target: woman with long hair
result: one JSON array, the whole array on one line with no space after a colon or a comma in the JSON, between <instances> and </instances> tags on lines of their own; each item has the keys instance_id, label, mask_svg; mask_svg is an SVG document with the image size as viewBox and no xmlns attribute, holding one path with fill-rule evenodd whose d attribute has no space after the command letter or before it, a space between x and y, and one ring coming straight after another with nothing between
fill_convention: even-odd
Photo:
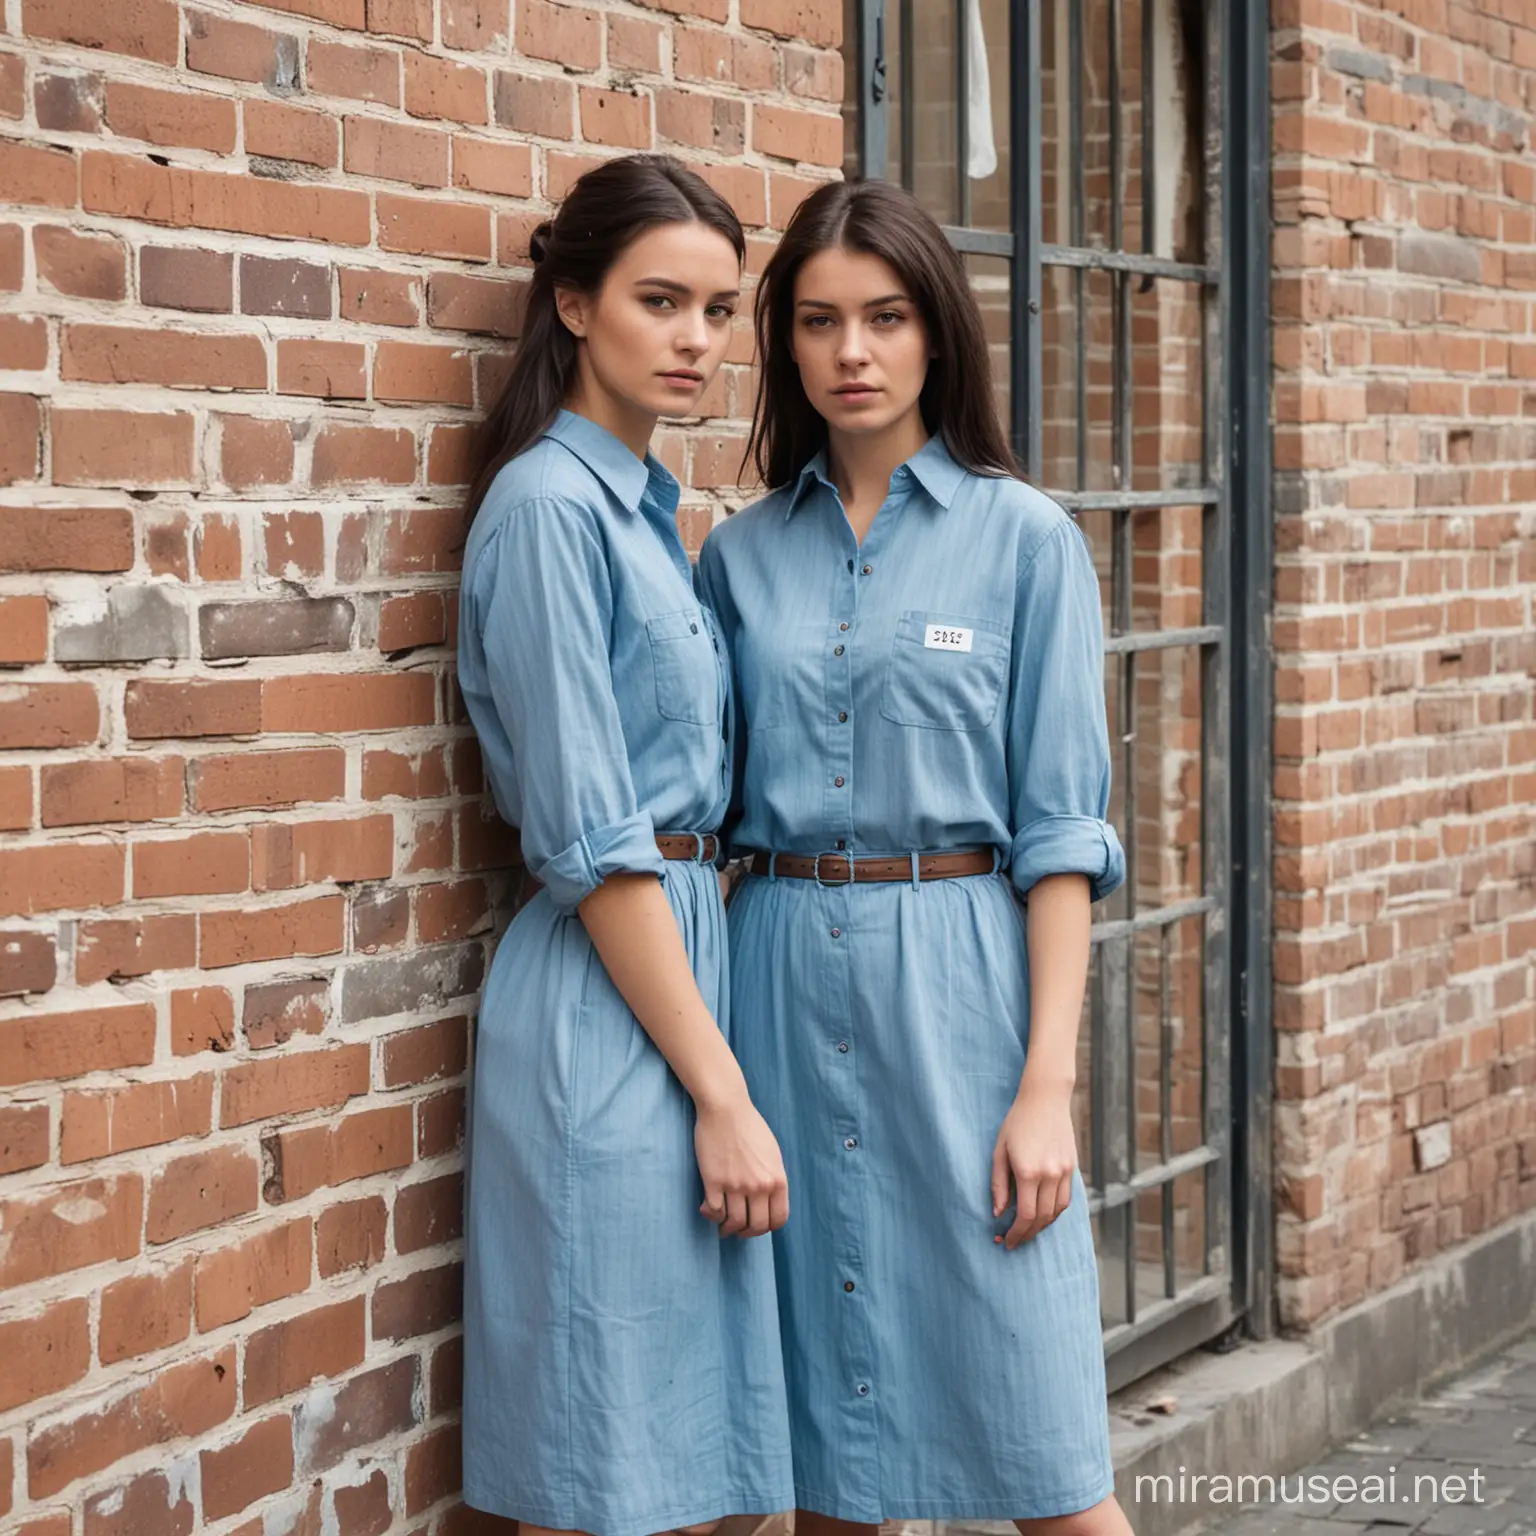
<instances>
[{"instance_id":1,"label":"woman with long hair","mask_svg":"<svg viewBox=\"0 0 1536 1536\"><path fill-rule=\"evenodd\" d=\"M516 916L496 953L480 1011L469 1123L463 1442L464 1499L473 1507L520 1520L526 1536L550 1529L619 1536L704 1528L728 1513L780 1510L793 1501L770 1245L726 1240L768 1233L788 1217L780 1149L751 1101L730 1043L725 923L714 842L729 793L729 678L712 613L698 599L676 524L679 484L647 449L659 415L690 414L725 356L739 294L744 238L733 211L701 178L667 157L643 155L612 161L585 174L531 244L535 265L517 360L484 432L483 466L472 488L461 602L459 678L499 810L520 832L526 866L543 888Z\"/></svg>"},{"instance_id":2,"label":"woman with long hair","mask_svg":"<svg viewBox=\"0 0 1536 1536\"><path fill-rule=\"evenodd\" d=\"M761 278L756 313L762 375L753 443L767 497L713 529L701 556L701 588L718 613L735 663L737 788L726 830L751 871L730 906L733 1021L749 1083L784 1151L796 1215L774 1239L801 1536L860 1530L888 1518L1013 1518L1022 1530L1124 1536L1127 1522L1113 1496L1096 1264L1069 1108L1090 946L1090 904L1122 881L1125 859L1107 816L1109 778L1099 590L1086 540L1066 512L1020 481L996 412L983 325L960 259L912 196L882 182L828 184L799 208Z\"/></svg>"}]
</instances>

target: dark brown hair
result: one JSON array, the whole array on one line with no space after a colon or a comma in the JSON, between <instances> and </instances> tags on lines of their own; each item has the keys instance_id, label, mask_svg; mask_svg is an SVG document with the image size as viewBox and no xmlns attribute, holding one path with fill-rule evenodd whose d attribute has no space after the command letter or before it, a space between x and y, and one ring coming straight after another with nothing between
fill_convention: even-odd
<instances>
[{"instance_id":1,"label":"dark brown hair","mask_svg":"<svg viewBox=\"0 0 1536 1536\"><path fill-rule=\"evenodd\" d=\"M788 484L827 441L827 425L805 395L791 349L797 276L807 259L836 247L877 256L898 273L919 311L934 353L918 403L929 434L941 434L954 460L976 473L997 476L1019 474L998 414L983 323L962 262L936 222L909 192L881 180L830 182L808 197L796 211L759 282L755 313L760 374L753 427L748 449L764 485L771 489Z\"/></svg>"},{"instance_id":2,"label":"dark brown hair","mask_svg":"<svg viewBox=\"0 0 1536 1536\"><path fill-rule=\"evenodd\" d=\"M618 256L642 233L665 224L699 222L723 235L744 260L745 242L739 220L728 203L694 172L669 155L639 154L611 160L586 172L573 185L553 220L537 226L529 243L535 270L528 290L522 334L509 379L479 432L466 520L471 520L502 466L532 445L547 430L568 396L577 376L578 343L559 318L556 306L557 288L597 293Z\"/></svg>"}]
</instances>

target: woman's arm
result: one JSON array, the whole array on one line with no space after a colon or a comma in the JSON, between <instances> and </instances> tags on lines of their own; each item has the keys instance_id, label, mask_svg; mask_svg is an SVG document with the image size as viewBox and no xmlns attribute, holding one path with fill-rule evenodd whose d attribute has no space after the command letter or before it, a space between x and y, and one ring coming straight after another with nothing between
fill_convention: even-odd
<instances>
[{"instance_id":1,"label":"woman's arm","mask_svg":"<svg viewBox=\"0 0 1536 1536\"><path fill-rule=\"evenodd\" d=\"M581 902L577 911L614 984L694 1101L697 1111L695 1146L706 1197L700 1210L729 1234L759 1235L782 1226L789 1216L787 1182L777 1141L752 1103L740 1067L699 993L675 919L660 883L651 875L613 874Z\"/></svg>"}]
</instances>

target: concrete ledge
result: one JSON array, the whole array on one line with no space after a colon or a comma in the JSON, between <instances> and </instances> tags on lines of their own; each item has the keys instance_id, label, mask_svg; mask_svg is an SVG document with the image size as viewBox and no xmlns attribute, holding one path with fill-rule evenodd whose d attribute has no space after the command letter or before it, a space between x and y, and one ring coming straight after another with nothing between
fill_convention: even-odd
<instances>
[{"instance_id":1,"label":"concrete ledge","mask_svg":"<svg viewBox=\"0 0 1536 1536\"><path fill-rule=\"evenodd\" d=\"M1181 1466L1188 1475L1280 1474L1302 1467L1382 1415L1536 1324L1536 1212L1440 1256L1397 1286L1326 1322L1306 1338L1244 1345L1224 1355L1197 1351L1118 1394L1110 1401L1117 1491L1138 1536L1175 1536L1236 1507L1199 1497L1180 1503L1153 1499L1148 1478L1165 1476L1177 1491ZM1148 1405L1172 1398L1172 1413L1153 1413ZM950 1531L979 1529L955 1523Z\"/></svg>"}]
</instances>

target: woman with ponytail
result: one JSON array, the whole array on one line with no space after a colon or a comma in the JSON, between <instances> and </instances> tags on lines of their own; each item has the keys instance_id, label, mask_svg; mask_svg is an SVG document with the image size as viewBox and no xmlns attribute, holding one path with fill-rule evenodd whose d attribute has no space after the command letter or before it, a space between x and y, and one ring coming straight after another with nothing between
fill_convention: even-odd
<instances>
[{"instance_id":1,"label":"woman with ponytail","mask_svg":"<svg viewBox=\"0 0 1536 1536\"><path fill-rule=\"evenodd\" d=\"M725 1514L786 1509L793 1498L770 1244L746 1240L783 1226L789 1206L780 1149L752 1103L730 1044L725 926L714 839L729 796L728 673L712 613L698 600L675 520L680 487L647 448L660 415L691 415L725 355L738 302L744 238L731 208L697 176L669 157L642 155L609 162L579 178L554 220L536 231L524 330L511 376L486 425L463 572L458 675L499 810L520 832L525 864L543 888L516 916L496 953L480 1011L469 1122L463 1450L464 1496L470 1506L521 1521L524 1536L562 1530L613 1536L708 1530Z\"/></svg>"}]
</instances>

